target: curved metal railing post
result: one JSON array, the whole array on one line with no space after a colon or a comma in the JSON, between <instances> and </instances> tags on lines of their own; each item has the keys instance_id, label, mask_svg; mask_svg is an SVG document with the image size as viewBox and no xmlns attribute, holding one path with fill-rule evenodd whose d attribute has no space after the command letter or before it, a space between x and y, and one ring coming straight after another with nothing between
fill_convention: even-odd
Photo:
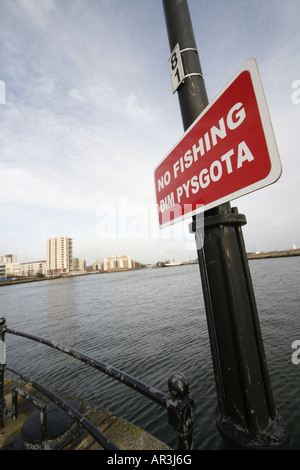
<instances>
[{"instance_id":1,"label":"curved metal railing post","mask_svg":"<svg viewBox=\"0 0 300 470\"><path fill-rule=\"evenodd\" d=\"M181 373L175 373L169 377L168 386L172 396L168 401L167 407L169 422L172 426L177 439L177 446L178 450L191 450L193 447L193 441L192 436L195 420L195 409L194 400L189 395L189 384L185 376Z\"/></svg>"}]
</instances>

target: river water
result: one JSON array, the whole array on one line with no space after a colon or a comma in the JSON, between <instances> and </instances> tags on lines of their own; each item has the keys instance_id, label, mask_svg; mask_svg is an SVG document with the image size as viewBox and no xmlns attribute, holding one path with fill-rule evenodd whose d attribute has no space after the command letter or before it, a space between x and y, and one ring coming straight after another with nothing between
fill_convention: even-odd
<instances>
[{"instance_id":1,"label":"river water","mask_svg":"<svg viewBox=\"0 0 300 470\"><path fill-rule=\"evenodd\" d=\"M166 393L168 377L176 371L184 372L190 383L190 392L195 401L197 417L194 434L194 448L199 449L221 450L221 442L215 426L215 409L217 404L204 305L198 264L175 267L92 275L1 287L1 316L5 317L8 327L43 337L68 346L124 371ZM250 265L269 371L276 405L288 424L291 449L300 449L300 363L292 360L292 355L298 351L292 348L293 341L300 341L300 294L299 289L300 257L257 260L250 260ZM144 428L174 448L175 441L172 429L168 425L166 411L130 389L88 366L62 353L26 339L6 334L7 365L20 371L44 385L73 394L104 407Z\"/></svg>"}]
</instances>

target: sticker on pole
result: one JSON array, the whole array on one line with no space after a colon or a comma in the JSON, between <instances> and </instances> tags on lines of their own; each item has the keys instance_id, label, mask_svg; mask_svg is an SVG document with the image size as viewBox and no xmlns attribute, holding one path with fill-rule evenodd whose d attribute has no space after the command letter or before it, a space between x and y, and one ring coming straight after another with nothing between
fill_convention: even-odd
<instances>
[{"instance_id":1,"label":"sticker on pole","mask_svg":"<svg viewBox=\"0 0 300 470\"><path fill-rule=\"evenodd\" d=\"M249 59L232 78L223 89L187 130L179 141L156 168L154 173L160 229L164 227L256 190L273 183L281 176L282 168L257 65L255 59Z\"/></svg>"},{"instance_id":2,"label":"sticker on pole","mask_svg":"<svg viewBox=\"0 0 300 470\"><path fill-rule=\"evenodd\" d=\"M176 44L175 48L173 50L169 59L168 58L168 63L171 81L172 89L173 93L174 93L182 82L184 78L184 72L181 55L179 44Z\"/></svg>"}]
</instances>

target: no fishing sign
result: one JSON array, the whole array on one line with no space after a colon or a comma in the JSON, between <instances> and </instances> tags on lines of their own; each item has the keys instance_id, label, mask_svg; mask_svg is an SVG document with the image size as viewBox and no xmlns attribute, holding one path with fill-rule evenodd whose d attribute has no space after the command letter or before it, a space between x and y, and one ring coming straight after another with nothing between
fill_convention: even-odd
<instances>
[{"instance_id":1,"label":"no fishing sign","mask_svg":"<svg viewBox=\"0 0 300 470\"><path fill-rule=\"evenodd\" d=\"M257 65L255 59L249 59L239 70L187 130L179 141L156 168L154 174L160 228L162 228L273 183L280 177L282 169L267 105Z\"/></svg>"}]
</instances>

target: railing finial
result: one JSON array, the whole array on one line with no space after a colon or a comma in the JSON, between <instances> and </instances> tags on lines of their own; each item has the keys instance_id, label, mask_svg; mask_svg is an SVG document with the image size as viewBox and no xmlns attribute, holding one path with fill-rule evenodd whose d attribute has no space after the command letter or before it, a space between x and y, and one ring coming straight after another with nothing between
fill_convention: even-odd
<instances>
[{"instance_id":1,"label":"railing finial","mask_svg":"<svg viewBox=\"0 0 300 470\"><path fill-rule=\"evenodd\" d=\"M184 374L177 372L169 376L168 385L172 397L168 400L167 407L169 423L172 426L177 439L177 446L178 450L189 450L193 448L192 433L193 433L195 418L195 409L194 400L189 395L189 383Z\"/></svg>"}]
</instances>

